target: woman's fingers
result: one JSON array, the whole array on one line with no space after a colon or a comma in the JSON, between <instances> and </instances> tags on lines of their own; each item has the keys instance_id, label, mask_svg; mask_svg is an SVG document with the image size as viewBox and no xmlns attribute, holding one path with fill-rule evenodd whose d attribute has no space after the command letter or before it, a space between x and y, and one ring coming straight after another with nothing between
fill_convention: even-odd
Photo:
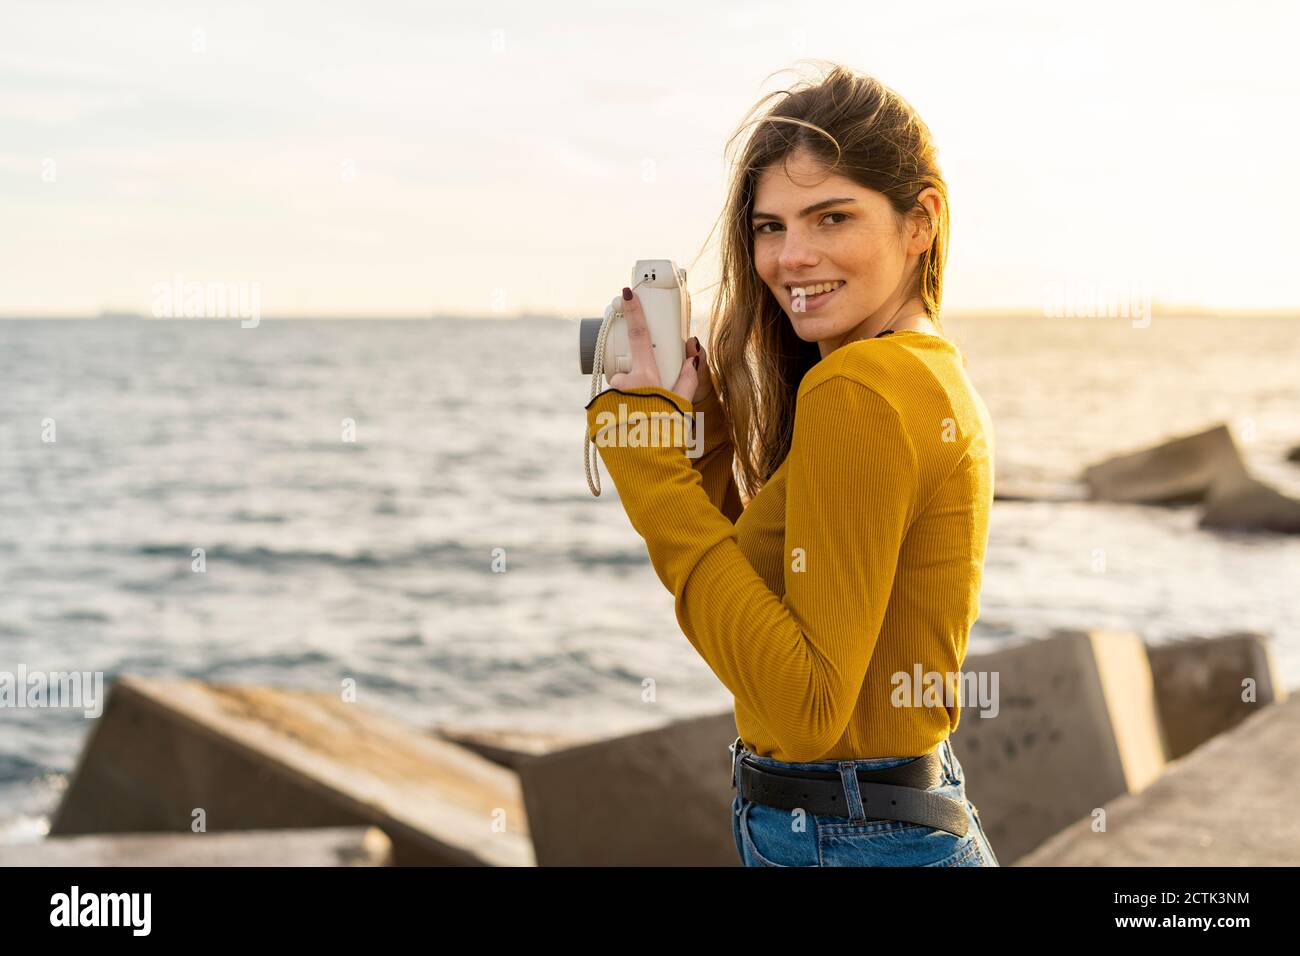
<instances>
[{"instance_id":1,"label":"woman's fingers","mask_svg":"<svg viewBox=\"0 0 1300 956\"><path fill-rule=\"evenodd\" d=\"M698 356L687 355L681 368L678 378L671 390L689 401L694 401L694 397L697 390L699 373L697 367L702 363Z\"/></svg>"},{"instance_id":2,"label":"woman's fingers","mask_svg":"<svg viewBox=\"0 0 1300 956\"><path fill-rule=\"evenodd\" d=\"M652 378L654 384L659 382L657 366L646 319L637 295L629 290L625 290L625 299L622 304L624 317L626 322L634 372L641 372ZM630 293L631 298L626 298L626 293Z\"/></svg>"},{"instance_id":3,"label":"woman's fingers","mask_svg":"<svg viewBox=\"0 0 1300 956\"><path fill-rule=\"evenodd\" d=\"M696 404L703 402L714 389L711 373L707 359L707 354L696 336L686 342L687 360L698 359L698 363L695 367L695 391L691 393L692 401Z\"/></svg>"}]
</instances>

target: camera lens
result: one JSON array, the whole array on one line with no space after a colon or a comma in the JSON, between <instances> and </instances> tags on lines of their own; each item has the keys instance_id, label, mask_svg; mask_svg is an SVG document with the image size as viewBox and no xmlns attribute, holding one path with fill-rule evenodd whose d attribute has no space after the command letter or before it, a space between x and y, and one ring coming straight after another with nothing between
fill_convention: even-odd
<instances>
[{"instance_id":1,"label":"camera lens","mask_svg":"<svg viewBox=\"0 0 1300 956\"><path fill-rule=\"evenodd\" d=\"M586 318L580 320L579 337L579 353L581 373L585 375L593 375L596 343L603 319L599 318Z\"/></svg>"}]
</instances>

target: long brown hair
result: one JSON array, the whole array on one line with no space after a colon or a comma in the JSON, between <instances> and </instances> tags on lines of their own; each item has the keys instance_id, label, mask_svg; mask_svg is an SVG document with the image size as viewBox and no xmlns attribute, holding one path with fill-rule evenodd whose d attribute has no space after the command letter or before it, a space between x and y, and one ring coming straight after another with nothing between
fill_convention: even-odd
<instances>
[{"instance_id":1,"label":"long brown hair","mask_svg":"<svg viewBox=\"0 0 1300 956\"><path fill-rule=\"evenodd\" d=\"M727 142L728 155L747 126L755 127L734 167L728 198L721 216L720 280L711 311L708 352L711 375L726 410L735 449L741 494L747 499L757 492L787 457L793 435L795 399L804 374L821 359L818 343L799 340L779 302L759 277L754 264L751 217L757 181L763 170L802 149L821 162L829 173L838 173L889 198L901 226L906 215L918 210L929 216L916 197L929 186L940 192L938 222L932 222L933 241L918 263L915 294L920 296L929 319L938 325L949 229L947 187L938 165L932 135L910 104L878 80L833 64L822 78L762 96ZM774 96L782 98L757 120L748 119Z\"/></svg>"}]
</instances>

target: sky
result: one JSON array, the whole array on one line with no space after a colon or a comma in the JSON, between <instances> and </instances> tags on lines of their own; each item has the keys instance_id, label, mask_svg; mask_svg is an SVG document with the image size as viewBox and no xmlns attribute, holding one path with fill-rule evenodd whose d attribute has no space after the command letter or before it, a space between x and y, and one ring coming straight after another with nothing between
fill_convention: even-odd
<instances>
[{"instance_id":1,"label":"sky","mask_svg":"<svg viewBox=\"0 0 1300 956\"><path fill-rule=\"evenodd\" d=\"M1300 286L1292 280L1300 197L1289 183L1300 163L1300 73L1292 43L1300 33L1300 5L1293 2L888 3L864 2L432 2L122 3L5 1L0 26L0 316L92 315L104 309L149 313L163 286L194 282L256 288L265 316L599 315L640 258L671 258L688 268L696 315L707 306L716 277L717 232L705 247L727 191L724 142L758 99L831 61L877 77L911 101L934 134L951 192L952 239L945 281L944 311L1034 310L1053 299L1148 292L1156 301L1212 309L1300 309Z\"/></svg>"}]
</instances>

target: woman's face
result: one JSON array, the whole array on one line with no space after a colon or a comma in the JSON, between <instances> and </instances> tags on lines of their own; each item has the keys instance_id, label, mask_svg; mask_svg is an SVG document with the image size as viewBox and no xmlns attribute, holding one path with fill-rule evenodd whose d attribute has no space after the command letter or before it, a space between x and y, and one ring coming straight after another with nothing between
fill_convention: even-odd
<instances>
[{"instance_id":1,"label":"woman's face","mask_svg":"<svg viewBox=\"0 0 1300 956\"><path fill-rule=\"evenodd\" d=\"M903 227L885 196L838 174L826 175L822 165L802 150L791 154L787 164L768 167L758 176L752 225L755 266L760 277L781 304L800 339L820 343L823 357L848 340L871 337L895 319L905 319L924 311L920 298L907 292L914 284L909 274L918 257L929 245L927 231L917 238L911 225ZM827 282L833 291L817 293Z\"/></svg>"}]
</instances>

